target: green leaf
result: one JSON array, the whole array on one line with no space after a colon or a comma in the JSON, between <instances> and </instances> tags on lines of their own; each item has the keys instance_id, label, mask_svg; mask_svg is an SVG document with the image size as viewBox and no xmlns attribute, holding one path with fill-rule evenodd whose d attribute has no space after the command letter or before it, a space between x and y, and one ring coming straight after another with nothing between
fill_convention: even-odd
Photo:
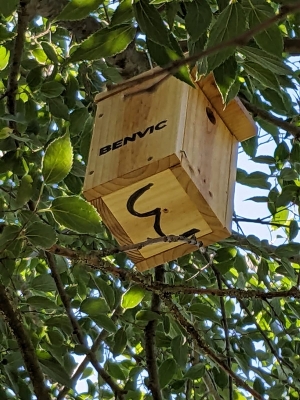
<instances>
[{"instance_id":1,"label":"green leaf","mask_svg":"<svg viewBox=\"0 0 300 400\"><path fill-rule=\"evenodd\" d=\"M169 384L175 374L177 368L176 363L173 358L167 358L160 366L158 371L159 383L160 381L160 386L162 389Z\"/></svg>"},{"instance_id":2,"label":"green leaf","mask_svg":"<svg viewBox=\"0 0 300 400\"><path fill-rule=\"evenodd\" d=\"M270 189L271 185L268 181L269 177L268 175L262 172L257 171L247 175L240 181L238 182L240 183L247 186L256 188L265 189Z\"/></svg>"},{"instance_id":3,"label":"green leaf","mask_svg":"<svg viewBox=\"0 0 300 400\"><path fill-rule=\"evenodd\" d=\"M84 128L85 123L89 116L89 113L86 107L82 107L82 108L75 109L70 115L70 132L72 136L74 135L78 135Z\"/></svg>"},{"instance_id":4,"label":"green leaf","mask_svg":"<svg viewBox=\"0 0 300 400\"><path fill-rule=\"evenodd\" d=\"M258 377L256 377L253 383L253 389L257 391L259 394L264 395L265 393L265 387L263 381Z\"/></svg>"},{"instance_id":5,"label":"green leaf","mask_svg":"<svg viewBox=\"0 0 300 400\"><path fill-rule=\"evenodd\" d=\"M98 9L99 5L103 3L104 0L71 0L63 9L59 15L54 19L57 21L76 21L81 20L85 18L92 12Z\"/></svg>"},{"instance_id":6,"label":"green leaf","mask_svg":"<svg viewBox=\"0 0 300 400\"><path fill-rule=\"evenodd\" d=\"M178 45L175 39L170 35L170 40L175 48L175 50L155 43L148 39L147 40L147 47L150 54L152 58L159 66L163 67L167 65L171 62L182 58L183 56L180 49L177 47ZM187 83L191 86L194 86L191 80L189 71L187 66L183 66L178 69L178 71L173 75L177 78Z\"/></svg>"},{"instance_id":7,"label":"green leaf","mask_svg":"<svg viewBox=\"0 0 300 400\"><path fill-rule=\"evenodd\" d=\"M173 356L178 365L182 368L186 368L185 367L187 361L188 351L188 344L185 340L185 344L184 341L184 337L181 335L177 335L171 342L171 348Z\"/></svg>"},{"instance_id":8,"label":"green leaf","mask_svg":"<svg viewBox=\"0 0 300 400\"><path fill-rule=\"evenodd\" d=\"M21 207L27 203L31 198L33 194L33 184L32 186L33 181L32 177L29 175L24 175L21 180L21 182L19 186L16 198L16 203L17 207Z\"/></svg>"},{"instance_id":9,"label":"green leaf","mask_svg":"<svg viewBox=\"0 0 300 400\"><path fill-rule=\"evenodd\" d=\"M95 316L99 316L99 314L101 314L109 312L109 309L106 302L103 298L87 298L82 302L80 307L80 311L87 314L92 317Z\"/></svg>"},{"instance_id":10,"label":"green leaf","mask_svg":"<svg viewBox=\"0 0 300 400\"><path fill-rule=\"evenodd\" d=\"M122 353L126 347L127 343L127 336L126 332L124 328L120 328L116 333L114 336L114 339L113 343L114 343L112 351L113 352L113 356L115 357L121 354L123 354Z\"/></svg>"},{"instance_id":11,"label":"green leaf","mask_svg":"<svg viewBox=\"0 0 300 400\"><path fill-rule=\"evenodd\" d=\"M245 153L251 157L255 157L257 151L258 145L258 137L257 135L255 136L242 142L241 144L243 149Z\"/></svg>"},{"instance_id":12,"label":"green leaf","mask_svg":"<svg viewBox=\"0 0 300 400\"><path fill-rule=\"evenodd\" d=\"M294 169L287 167L285 168L283 168L280 172L279 178L288 181L290 181L298 179L298 174Z\"/></svg>"},{"instance_id":13,"label":"green leaf","mask_svg":"<svg viewBox=\"0 0 300 400\"><path fill-rule=\"evenodd\" d=\"M275 90L280 90L278 80L274 73L268 69L267 69L256 63L252 62L245 62L244 64L244 68L246 72L247 73L253 77L263 85L268 88L271 88Z\"/></svg>"},{"instance_id":14,"label":"green leaf","mask_svg":"<svg viewBox=\"0 0 300 400\"><path fill-rule=\"evenodd\" d=\"M221 94L224 105L227 101L228 96L230 89L234 83L236 79L237 73L237 63L234 56L230 56L229 58L218 67L214 70L214 75L217 86ZM242 144L244 143L243 141Z\"/></svg>"},{"instance_id":15,"label":"green leaf","mask_svg":"<svg viewBox=\"0 0 300 400\"><path fill-rule=\"evenodd\" d=\"M290 244L281 245L276 248L275 253L278 257L284 257L289 258L295 256L295 254L299 254L300 252L300 244L298 243L288 243Z\"/></svg>"},{"instance_id":16,"label":"green leaf","mask_svg":"<svg viewBox=\"0 0 300 400\"><path fill-rule=\"evenodd\" d=\"M66 372L65 368L62 367L58 362L53 359L54 360L39 360L40 363L42 368L43 373L55 382L68 387L71 387L72 384L69 376Z\"/></svg>"},{"instance_id":17,"label":"green leaf","mask_svg":"<svg viewBox=\"0 0 300 400\"><path fill-rule=\"evenodd\" d=\"M111 26L114 26L119 25L132 20L133 16L132 0L124 0L120 2L118 6L115 10L112 16L111 21Z\"/></svg>"},{"instance_id":18,"label":"green leaf","mask_svg":"<svg viewBox=\"0 0 300 400\"><path fill-rule=\"evenodd\" d=\"M41 88L41 92L45 97L50 98L55 98L61 94L65 89L65 87L60 83L56 81L50 81L42 84Z\"/></svg>"},{"instance_id":19,"label":"green leaf","mask_svg":"<svg viewBox=\"0 0 300 400\"><path fill-rule=\"evenodd\" d=\"M25 235L29 242L34 246L46 249L51 247L56 241L56 234L54 229L50 226L42 222L34 222L28 226L25 231Z\"/></svg>"},{"instance_id":20,"label":"green leaf","mask_svg":"<svg viewBox=\"0 0 300 400\"><path fill-rule=\"evenodd\" d=\"M60 98L60 96L56 98L48 98L47 101L49 106L49 110L50 112L54 117L61 118L68 121L69 119L69 111L68 107L64 103L61 96Z\"/></svg>"},{"instance_id":21,"label":"green leaf","mask_svg":"<svg viewBox=\"0 0 300 400\"><path fill-rule=\"evenodd\" d=\"M57 288L54 280L50 274L42 274L35 277L30 284L30 288L34 290L46 292L55 291L57 290Z\"/></svg>"},{"instance_id":22,"label":"green leaf","mask_svg":"<svg viewBox=\"0 0 300 400\"><path fill-rule=\"evenodd\" d=\"M276 384L270 388L267 392L271 398L277 399L284 398L282 397L285 390L285 386L282 384Z\"/></svg>"},{"instance_id":23,"label":"green leaf","mask_svg":"<svg viewBox=\"0 0 300 400\"><path fill-rule=\"evenodd\" d=\"M299 226L297 221L296 220L292 220L290 221L289 230L289 239L290 241L296 238L299 232Z\"/></svg>"},{"instance_id":24,"label":"green leaf","mask_svg":"<svg viewBox=\"0 0 300 400\"><path fill-rule=\"evenodd\" d=\"M281 161L283 162L287 160L289 156L290 153L289 148L286 142L282 141L284 142L279 143L274 153L274 157L276 160L277 161Z\"/></svg>"},{"instance_id":25,"label":"green leaf","mask_svg":"<svg viewBox=\"0 0 300 400\"><path fill-rule=\"evenodd\" d=\"M58 57L57 55L54 47L53 44L46 42L42 42L40 43L43 49L49 60L56 64L58 63Z\"/></svg>"},{"instance_id":26,"label":"green leaf","mask_svg":"<svg viewBox=\"0 0 300 400\"><path fill-rule=\"evenodd\" d=\"M257 44L264 50L269 53L274 54L280 57L282 56L283 46L283 39L282 34L279 28L276 24L272 24L269 28L255 35L254 38ZM249 16L249 25L250 29L262 24L266 20L270 18L270 11L275 17L275 14L270 5L268 14L264 12L257 7L253 7L250 11Z\"/></svg>"},{"instance_id":27,"label":"green leaf","mask_svg":"<svg viewBox=\"0 0 300 400\"><path fill-rule=\"evenodd\" d=\"M149 321L157 320L161 319L161 316L157 313L150 310L141 310L137 312L135 317L137 321L138 320Z\"/></svg>"},{"instance_id":28,"label":"green leaf","mask_svg":"<svg viewBox=\"0 0 300 400\"><path fill-rule=\"evenodd\" d=\"M56 221L60 224L76 232L83 233L99 233L101 229L100 220L99 214L93 206L84 200L79 197L75 196L68 196L63 197L58 197L53 201L50 209Z\"/></svg>"},{"instance_id":29,"label":"green leaf","mask_svg":"<svg viewBox=\"0 0 300 400\"><path fill-rule=\"evenodd\" d=\"M115 303L115 294L113 289L112 286L107 283L100 277L95 279L95 282L97 286L101 292L102 295L111 309L111 311L114 307Z\"/></svg>"},{"instance_id":30,"label":"green leaf","mask_svg":"<svg viewBox=\"0 0 300 400\"><path fill-rule=\"evenodd\" d=\"M43 163L42 172L45 183L50 184L57 183L63 180L69 173L72 167L73 157L73 152L72 145L70 139L69 134L65 134L65 135L51 142L47 148L43 159Z\"/></svg>"},{"instance_id":31,"label":"green leaf","mask_svg":"<svg viewBox=\"0 0 300 400\"><path fill-rule=\"evenodd\" d=\"M2 249L2 250L11 243L17 239L21 231L21 227L14 225L7 225L9 226L5 226L1 234L0 239L0 249Z\"/></svg>"},{"instance_id":32,"label":"green leaf","mask_svg":"<svg viewBox=\"0 0 300 400\"><path fill-rule=\"evenodd\" d=\"M26 81L28 85L32 91L36 90L40 85L42 81L42 67L38 66L40 67L38 67L31 69L27 76Z\"/></svg>"},{"instance_id":33,"label":"green leaf","mask_svg":"<svg viewBox=\"0 0 300 400\"><path fill-rule=\"evenodd\" d=\"M259 203L269 202L268 201L268 197L264 196L256 196L246 199L248 201L253 201Z\"/></svg>"},{"instance_id":34,"label":"green leaf","mask_svg":"<svg viewBox=\"0 0 300 400\"><path fill-rule=\"evenodd\" d=\"M104 28L95 33L81 43L75 50L71 55L69 61L72 62L76 62L84 60L95 60L115 55L126 49L126 48L132 41L135 35L135 29L130 25L120 25L110 28Z\"/></svg>"},{"instance_id":35,"label":"green leaf","mask_svg":"<svg viewBox=\"0 0 300 400\"><path fill-rule=\"evenodd\" d=\"M220 321L220 317L216 315L216 314L212 307L209 306L201 303L193 303L189 308L189 312L201 319L205 320L214 321L214 322L219 323Z\"/></svg>"},{"instance_id":36,"label":"green leaf","mask_svg":"<svg viewBox=\"0 0 300 400\"><path fill-rule=\"evenodd\" d=\"M139 0L133 4L134 14L139 26L142 31L151 41L164 46L170 47L169 32L161 17L161 14L157 10L154 5L149 4L147 0Z\"/></svg>"},{"instance_id":37,"label":"green leaf","mask_svg":"<svg viewBox=\"0 0 300 400\"><path fill-rule=\"evenodd\" d=\"M27 303L31 306L37 309L58 309L58 307L55 302L51 300L47 297L39 296L32 296L27 298Z\"/></svg>"},{"instance_id":38,"label":"green leaf","mask_svg":"<svg viewBox=\"0 0 300 400\"><path fill-rule=\"evenodd\" d=\"M123 371L119 365L119 364L108 361L107 364L107 368L108 372L114 379L121 380L125 380L126 378L126 377Z\"/></svg>"},{"instance_id":39,"label":"green leaf","mask_svg":"<svg viewBox=\"0 0 300 400\"><path fill-rule=\"evenodd\" d=\"M10 0L8 1L4 0L0 0L0 14L2 14L5 18L9 16L16 10L18 5L19 5L19 0Z\"/></svg>"},{"instance_id":40,"label":"green leaf","mask_svg":"<svg viewBox=\"0 0 300 400\"><path fill-rule=\"evenodd\" d=\"M113 322L111 318L110 318L106 315L102 313L95 315L92 317L93 319L97 324L99 326L109 332L115 333L117 330L115 323ZM89 315L91 315L90 313Z\"/></svg>"},{"instance_id":41,"label":"green leaf","mask_svg":"<svg viewBox=\"0 0 300 400\"><path fill-rule=\"evenodd\" d=\"M289 210L285 207L279 207L277 211L273 216L272 221L274 223L282 224L286 224L287 219L289 214ZM275 226L272 226L273 231L279 228Z\"/></svg>"},{"instance_id":42,"label":"green leaf","mask_svg":"<svg viewBox=\"0 0 300 400\"><path fill-rule=\"evenodd\" d=\"M5 48L7 47L1 46L0 47L0 71L4 69L5 69L8 64L10 55L10 51Z\"/></svg>"},{"instance_id":43,"label":"green leaf","mask_svg":"<svg viewBox=\"0 0 300 400\"><path fill-rule=\"evenodd\" d=\"M260 155L262 156L253 157L253 159L252 160L257 163L267 164L270 165L274 165L276 162L275 158L270 156L264 155Z\"/></svg>"},{"instance_id":44,"label":"green leaf","mask_svg":"<svg viewBox=\"0 0 300 400\"><path fill-rule=\"evenodd\" d=\"M222 389L224 389L227 387L228 383L228 377L226 373L221 369L213 368L212 371L215 383L216 383L216 385Z\"/></svg>"},{"instance_id":45,"label":"green leaf","mask_svg":"<svg viewBox=\"0 0 300 400\"><path fill-rule=\"evenodd\" d=\"M194 365L184 374L184 378L187 379L196 380L201 378L204 376L206 369L204 364L200 363L199 363L195 365Z\"/></svg>"},{"instance_id":46,"label":"green leaf","mask_svg":"<svg viewBox=\"0 0 300 400\"><path fill-rule=\"evenodd\" d=\"M207 48L213 47L220 43L225 42L238 36L246 30L246 20L243 8L237 1L233 3L228 5L221 13L214 24L211 29L210 34L208 41ZM232 46L222 50L220 50L214 54L208 57L208 72L215 69L217 67L234 53L236 47Z\"/></svg>"},{"instance_id":47,"label":"green leaf","mask_svg":"<svg viewBox=\"0 0 300 400\"><path fill-rule=\"evenodd\" d=\"M286 65L284 63L281 57L280 58L268 53L263 50L253 47L247 46L243 46L238 49L240 53L244 55L248 60L260 65L276 74L280 74L284 75L289 74L293 74L293 71Z\"/></svg>"},{"instance_id":48,"label":"green leaf","mask_svg":"<svg viewBox=\"0 0 300 400\"><path fill-rule=\"evenodd\" d=\"M72 327L70 323L69 317L62 315L59 316L55 317L52 317L45 321L45 325L47 326L54 327L59 327L62 331L68 335L70 335L72 332Z\"/></svg>"},{"instance_id":49,"label":"green leaf","mask_svg":"<svg viewBox=\"0 0 300 400\"><path fill-rule=\"evenodd\" d=\"M190 36L192 41L196 41L206 32L210 25L212 20L212 12L210 6L206 0L195 0L191 2L186 2L185 5L187 12L185 19L186 25L186 29Z\"/></svg>"},{"instance_id":50,"label":"green leaf","mask_svg":"<svg viewBox=\"0 0 300 400\"><path fill-rule=\"evenodd\" d=\"M121 303L122 308L126 309L135 308L143 299L145 295L146 294L144 289L137 285L134 285L129 288L122 296Z\"/></svg>"}]
</instances>

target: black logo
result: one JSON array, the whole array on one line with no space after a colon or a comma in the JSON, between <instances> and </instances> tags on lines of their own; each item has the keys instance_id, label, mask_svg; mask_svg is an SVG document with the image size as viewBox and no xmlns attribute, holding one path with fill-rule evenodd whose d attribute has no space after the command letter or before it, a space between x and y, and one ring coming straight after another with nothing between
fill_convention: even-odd
<instances>
[{"instance_id":1,"label":"black logo","mask_svg":"<svg viewBox=\"0 0 300 400\"><path fill-rule=\"evenodd\" d=\"M140 213L136 211L134 207L137 200L147 191L153 186L153 183L150 183L145 186L139 189L132 194L129 198L127 202L127 209L131 215L141 218L152 216L154 216L154 223L153 227L155 231L158 235L162 237L167 235L161 230L161 208L156 208L148 212ZM201 230L195 228L181 234L180 236L188 237L195 234Z\"/></svg>"},{"instance_id":2,"label":"black logo","mask_svg":"<svg viewBox=\"0 0 300 400\"><path fill-rule=\"evenodd\" d=\"M145 129L145 131L139 131L132 134L132 136L129 136L119 140L109 145L103 146L105 147L100 148L99 155L100 156L105 154L112 150L114 150L126 145L129 142L134 142L138 136L141 140L147 133L151 134L155 131L160 130L166 127L167 125L167 120L163 120L155 125L150 126Z\"/></svg>"}]
</instances>

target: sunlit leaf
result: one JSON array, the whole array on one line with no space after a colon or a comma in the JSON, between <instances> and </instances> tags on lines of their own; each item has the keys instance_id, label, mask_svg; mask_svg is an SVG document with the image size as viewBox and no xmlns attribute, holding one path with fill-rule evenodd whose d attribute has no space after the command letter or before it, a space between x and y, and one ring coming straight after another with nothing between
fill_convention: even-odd
<instances>
[{"instance_id":1,"label":"sunlit leaf","mask_svg":"<svg viewBox=\"0 0 300 400\"><path fill-rule=\"evenodd\" d=\"M46 150L43 160L43 164L42 173L44 177L45 182L49 184L53 183L57 183L63 180L67 176L70 171L72 166L73 156L73 151L72 146L69 135L67 134L50 143Z\"/></svg>"},{"instance_id":2,"label":"sunlit leaf","mask_svg":"<svg viewBox=\"0 0 300 400\"><path fill-rule=\"evenodd\" d=\"M246 30L246 20L243 8L237 1L228 5L221 13L212 27L210 33L207 45L207 48L211 48L221 43L225 42L238 36L244 31ZM208 71L214 70L217 67L234 53L235 47L233 46L228 46L226 49L220 50L214 54L208 57Z\"/></svg>"},{"instance_id":3,"label":"sunlit leaf","mask_svg":"<svg viewBox=\"0 0 300 400\"><path fill-rule=\"evenodd\" d=\"M135 29L130 25L118 25L111 28L104 28L100 30L92 35L78 46L76 48L72 53L69 60L71 62L75 62L83 60L95 60L100 59L104 57L108 57L119 53L125 49L133 39L135 34Z\"/></svg>"},{"instance_id":4,"label":"sunlit leaf","mask_svg":"<svg viewBox=\"0 0 300 400\"><path fill-rule=\"evenodd\" d=\"M50 209L54 217L58 223L76 232L85 233L96 233L100 232L100 219L99 215L94 207L90 204L84 200L79 197L75 196L68 196L63 197L58 197L55 199L53 201Z\"/></svg>"},{"instance_id":5,"label":"sunlit leaf","mask_svg":"<svg viewBox=\"0 0 300 400\"><path fill-rule=\"evenodd\" d=\"M56 20L69 21L74 21L83 19L88 16L91 12L95 11L104 0L71 0L63 9L60 14L56 17Z\"/></svg>"},{"instance_id":6,"label":"sunlit leaf","mask_svg":"<svg viewBox=\"0 0 300 400\"><path fill-rule=\"evenodd\" d=\"M141 302L145 295L145 293L144 289L137 285L134 285L129 288L122 296L121 306L125 309L129 309L135 307Z\"/></svg>"}]
</instances>

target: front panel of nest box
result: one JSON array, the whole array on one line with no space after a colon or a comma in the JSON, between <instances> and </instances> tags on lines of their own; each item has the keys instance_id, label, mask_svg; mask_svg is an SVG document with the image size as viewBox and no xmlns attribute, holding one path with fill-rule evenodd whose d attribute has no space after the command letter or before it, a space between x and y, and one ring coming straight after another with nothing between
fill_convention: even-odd
<instances>
[{"instance_id":1,"label":"front panel of nest box","mask_svg":"<svg viewBox=\"0 0 300 400\"><path fill-rule=\"evenodd\" d=\"M182 147L186 109L189 87L175 78L171 77L166 79L154 90L147 90L141 85L129 90L109 97L99 102L97 108L94 130L91 146L84 188L84 193L88 201L115 191L179 163L178 155Z\"/></svg>"},{"instance_id":2,"label":"front panel of nest box","mask_svg":"<svg viewBox=\"0 0 300 400\"><path fill-rule=\"evenodd\" d=\"M110 229L120 244L133 244L152 238L160 237L171 234L189 236L193 235L199 238L208 234L212 231L195 204L184 189L171 169L168 169L101 198L92 203L99 209L105 223ZM170 243L163 242L146 246L135 252L129 253L130 257L141 271L186 254L186 245L179 241ZM172 249L181 247L180 251L175 254ZM194 248L189 245L189 253Z\"/></svg>"}]
</instances>

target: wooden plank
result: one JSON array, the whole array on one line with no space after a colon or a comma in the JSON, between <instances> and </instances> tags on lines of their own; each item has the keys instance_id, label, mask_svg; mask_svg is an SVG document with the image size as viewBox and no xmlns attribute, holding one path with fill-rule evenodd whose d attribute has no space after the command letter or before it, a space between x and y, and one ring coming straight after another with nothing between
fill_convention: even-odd
<instances>
[{"instance_id":1,"label":"wooden plank","mask_svg":"<svg viewBox=\"0 0 300 400\"><path fill-rule=\"evenodd\" d=\"M119 190L148 177L154 175L180 163L179 159L176 154L171 154L171 155L155 162L149 164L143 167L130 172L114 179L92 188L88 188L88 183L86 178L83 192L85 197L89 201L96 199L100 196L103 196L114 192L117 190Z\"/></svg>"},{"instance_id":2,"label":"wooden plank","mask_svg":"<svg viewBox=\"0 0 300 400\"><path fill-rule=\"evenodd\" d=\"M85 192L146 166L150 166L149 175L151 171L151 164L178 153L182 147L188 91L189 86L171 76L161 84L155 92L145 92L126 97L119 95L113 96L98 104L95 120L94 132L91 144L84 189Z\"/></svg>"},{"instance_id":3,"label":"wooden plank","mask_svg":"<svg viewBox=\"0 0 300 400\"><path fill-rule=\"evenodd\" d=\"M228 188L231 167L232 147L236 141L222 120L214 110L211 104L201 90L191 90L189 94L183 149L181 164L217 217L223 225L230 229L226 222L226 211L229 193Z\"/></svg>"},{"instance_id":4,"label":"wooden plank","mask_svg":"<svg viewBox=\"0 0 300 400\"><path fill-rule=\"evenodd\" d=\"M170 169L154 175L130 186L103 197L103 201L114 217L123 228L130 240L135 243L152 238L159 237L154 228L155 216L139 217L130 214L126 206L128 198L138 190L150 184L153 185L139 197L134 206L136 211L142 214L158 208L162 210L160 222L161 231L166 235L172 234L177 235L181 235L186 232L195 229L201 231L195 235L200 237L212 231L177 180ZM140 253L144 258L148 258L154 255L180 245L180 241L173 243L160 243L151 245L141 249ZM105 223L110 227L113 225L106 219L104 219ZM111 231L116 232L116 228Z\"/></svg>"}]
</instances>

